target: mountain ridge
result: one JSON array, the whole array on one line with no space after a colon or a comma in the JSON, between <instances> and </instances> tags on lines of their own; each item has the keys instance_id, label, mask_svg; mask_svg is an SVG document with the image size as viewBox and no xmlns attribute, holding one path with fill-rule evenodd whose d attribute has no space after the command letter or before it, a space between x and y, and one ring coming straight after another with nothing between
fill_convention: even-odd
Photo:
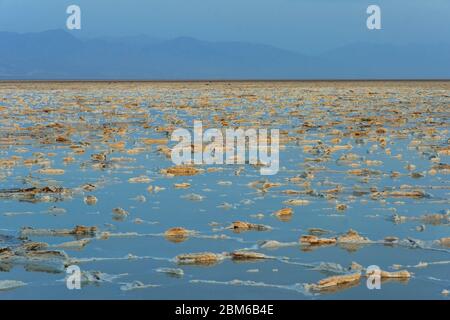
<instances>
[{"instance_id":1,"label":"mountain ridge","mask_svg":"<svg viewBox=\"0 0 450 320\"><path fill-rule=\"evenodd\" d=\"M0 52L0 79L5 80L173 80L240 80L247 79L262 80L267 79L282 80L359 79L450 79L450 45L421 45L414 44L402 46L389 44L355 43L328 51L319 55L307 55L265 44L234 41L205 41L190 37L179 37L172 39L161 39L144 36L93 38L79 38L64 30L51 30L43 32L28 33L0 32L0 42L3 48Z\"/></svg>"}]
</instances>

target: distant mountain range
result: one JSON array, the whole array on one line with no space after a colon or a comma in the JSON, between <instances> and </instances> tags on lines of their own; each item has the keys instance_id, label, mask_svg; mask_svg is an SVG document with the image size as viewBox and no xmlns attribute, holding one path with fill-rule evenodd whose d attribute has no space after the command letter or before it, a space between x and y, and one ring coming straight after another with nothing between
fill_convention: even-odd
<instances>
[{"instance_id":1,"label":"distant mountain range","mask_svg":"<svg viewBox=\"0 0 450 320\"><path fill-rule=\"evenodd\" d=\"M80 39L63 30L53 30L37 33L24 33L0 32L0 79L7 80L23 79L56 80L170 80L229 79L450 79L450 45L412 45L402 46L362 43L347 45L317 56L311 56L266 45L240 42L209 42L187 37L183 37L167 40L141 36L116 38L108 37L89 39Z\"/></svg>"}]
</instances>

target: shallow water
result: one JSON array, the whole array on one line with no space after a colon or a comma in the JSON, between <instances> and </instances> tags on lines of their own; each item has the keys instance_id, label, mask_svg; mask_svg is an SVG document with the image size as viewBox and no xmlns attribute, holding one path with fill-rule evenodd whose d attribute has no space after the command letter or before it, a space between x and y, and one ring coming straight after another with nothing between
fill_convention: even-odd
<instances>
[{"instance_id":1,"label":"shallow water","mask_svg":"<svg viewBox=\"0 0 450 320\"><path fill-rule=\"evenodd\" d=\"M449 237L449 156L450 82L347 82L123 83L70 83L0 83L0 236L0 247L11 247L27 240L49 243L49 249L66 251L69 258L61 264L0 259L0 280L23 281L25 285L0 292L0 299L30 298L83 299L220 299L448 299L442 292L450 289L450 249L442 239ZM249 127L281 130L280 171L274 176L261 176L258 168L248 164L201 166L206 171L192 176L167 176L160 171L174 165L158 148L159 144L173 147L173 142L164 142L174 128L181 127L192 130L193 120L202 120L207 127ZM350 288L337 287L332 293L309 291L306 286L329 276L347 273L352 261L364 267L375 265L386 271L408 270L412 276L404 281L391 280L381 283L381 290L368 290L364 276ZM200 252L228 253L243 249L266 254L270 259L237 262L227 257L211 265L179 265L175 258L179 254ZM19 240L21 228L48 229L73 229L76 225L96 226L98 231L83 248L55 248L51 246L79 239L72 236L33 235ZM319 237L336 238L352 229L373 242L355 245L304 246L298 241L312 227L329 231ZM84 271L100 271L117 277L109 281L84 283L81 290L67 290L65 266L77 264ZM47 186L64 187L65 194L38 194L25 198L14 189ZM228 228L236 220L271 226L270 230L237 232ZM165 237L164 232L174 226L196 231L185 239L175 242ZM294 210L290 219L278 219L273 213L288 206ZM313 269L324 262L340 264L340 271ZM134 281L155 285L126 291L124 285ZM272 250L261 246L265 240L275 240L286 244ZM393 191L420 191L420 196L388 196ZM161 272L160 268L181 268L184 274L177 276ZM113 215L113 208L124 208L130 215L120 219ZM63 175L43 174L42 168L64 169ZM89 194L99 199L95 205L87 205L83 200ZM295 206L285 202L291 199L308 200L307 204ZM129 179L141 176L152 179L143 183L130 183ZM383 239L394 235L400 241L389 246ZM265 189L256 181L281 184ZM404 244L408 238L422 241L416 246ZM174 188L174 183L191 183L187 189ZM103 160L93 160L91 155L102 153L107 157ZM96 185L90 192L82 188L87 182ZM201 201L192 201L191 194L202 195ZM438 214L438 221L425 218L430 214ZM150 145L145 139L164 139ZM346 204L345 210L337 210L337 204ZM286 190L295 190L299 194L286 194Z\"/></svg>"}]
</instances>

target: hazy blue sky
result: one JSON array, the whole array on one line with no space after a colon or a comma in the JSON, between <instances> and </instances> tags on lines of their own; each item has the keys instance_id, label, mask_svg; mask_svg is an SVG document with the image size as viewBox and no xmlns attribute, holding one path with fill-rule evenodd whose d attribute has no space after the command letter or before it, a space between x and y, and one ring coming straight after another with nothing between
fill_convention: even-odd
<instances>
[{"instance_id":1,"label":"hazy blue sky","mask_svg":"<svg viewBox=\"0 0 450 320\"><path fill-rule=\"evenodd\" d=\"M408 43L450 42L450 0L378 0L374 1L358 0L68 0L0 0L0 31L10 31L25 32L64 28L67 16L65 12L68 5L77 4L82 8L82 30L74 32L81 36L118 35L132 35L143 34L164 38L171 38L181 36L189 36L211 41L233 40L264 43L308 53L320 51L357 41L371 41L403 44ZM382 30L370 31L366 28L366 7L371 4L379 4L382 10Z\"/></svg>"}]
</instances>

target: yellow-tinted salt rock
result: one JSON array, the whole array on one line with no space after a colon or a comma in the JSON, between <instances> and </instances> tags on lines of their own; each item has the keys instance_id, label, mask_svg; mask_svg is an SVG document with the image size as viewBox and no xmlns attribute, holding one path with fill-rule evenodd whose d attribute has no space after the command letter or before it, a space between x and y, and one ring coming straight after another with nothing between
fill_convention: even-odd
<instances>
[{"instance_id":1,"label":"yellow-tinted salt rock","mask_svg":"<svg viewBox=\"0 0 450 320\"><path fill-rule=\"evenodd\" d=\"M47 169L42 169L38 170L38 173L46 175L63 175L65 172L66 171L62 169L58 169L46 168Z\"/></svg>"},{"instance_id":2,"label":"yellow-tinted salt rock","mask_svg":"<svg viewBox=\"0 0 450 320\"><path fill-rule=\"evenodd\" d=\"M191 264L210 265L215 264L220 261L220 256L216 254L208 252L202 252L204 253L200 253L182 254L177 256L176 259L179 264Z\"/></svg>"},{"instance_id":3,"label":"yellow-tinted salt rock","mask_svg":"<svg viewBox=\"0 0 450 320\"><path fill-rule=\"evenodd\" d=\"M274 215L280 218L285 217L291 217L293 214L293 209L291 208L285 207L287 208L283 208L275 212Z\"/></svg>"},{"instance_id":4,"label":"yellow-tinted salt rock","mask_svg":"<svg viewBox=\"0 0 450 320\"><path fill-rule=\"evenodd\" d=\"M231 253L231 258L234 260L244 261L245 260L255 260L268 259L269 257L264 254L256 252L246 251L242 251L236 251Z\"/></svg>"},{"instance_id":5,"label":"yellow-tinted salt rock","mask_svg":"<svg viewBox=\"0 0 450 320\"><path fill-rule=\"evenodd\" d=\"M180 227L175 227L170 229L169 229L164 233L165 237L168 241L174 242L176 243L186 241L190 233L190 231L184 228Z\"/></svg>"},{"instance_id":6,"label":"yellow-tinted salt rock","mask_svg":"<svg viewBox=\"0 0 450 320\"><path fill-rule=\"evenodd\" d=\"M81 225L77 225L72 231L71 233L75 235L94 235L97 231L97 227L94 226L90 227L85 226Z\"/></svg>"},{"instance_id":7,"label":"yellow-tinted salt rock","mask_svg":"<svg viewBox=\"0 0 450 320\"><path fill-rule=\"evenodd\" d=\"M450 147L446 147L439 149L438 152L439 155L450 156Z\"/></svg>"},{"instance_id":8,"label":"yellow-tinted salt rock","mask_svg":"<svg viewBox=\"0 0 450 320\"><path fill-rule=\"evenodd\" d=\"M336 239L332 238L320 238L316 236L312 235L305 235L300 238L300 242L301 244L312 245L314 246L335 244L336 243Z\"/></svg>"},{"instance_id":9,"label":"yellow-tinted salt rock","mask_svg":"<svg viewBox=\"0 0 450 320\"><path fill-rule=\"evenodd\" d=\"M145 138L141 140L144 144L150 144L148 145L154 144L158 144L156 145L163 144L167 144L168 142L168 140L166 139L155 139L149 138Z\"/></svg>"},{"instance_id":10,"label":"yellow-tinted salt rock","mask_svg":"<svg viewBox=\"0 0 450 320\"><path fill-rule=\"evenodd\" d=\"M56 137L55 141L59 143L71 143L71 140L66 137L61 136L57 136L59 137Z\"/></svg>"},{"instance_id":11,"label":"yellow-tinted salt rock","mask_svg":"<svg viewBox=\"0 0 450 320\"><path fill-rule=\"evenodd\" d=\"M71 157L64 157L63 160L63 162L67 163L71 163L71 162L75 161L75 158Z\"/></svg>"},{"instance_id":12,"label":"yellow-tinted salt rock","mask_svg":"<svg viewBox=\"0 0 450 320\"><path fill-rule=\"evenodd\" d=\"M135 147L137 148L133 148L126 151L128 153L126 154L134 155L142 153L146 151L147 151L147 149L139 147Z\"/></svg>"},{"instance_id":13,"label":"yellow-tinted salt rock","mask_svg":"<svg viewBox=\"0 0 450 320\"><path fill-rule=\"evenodd\" d=\"M333 153L337 151L345 150L349 150L353 148L352 145L335 145L331 147L327 150L331 153Z\"/></svg>"},{"instance_id":14,"label":"yellow-tinted salt rock","mask_svg":"<svg viewBox=\"0 0 450 320\"><path fill-rule=\"evenodd\" d=\"M359 234L357 231L350 229L348 232L338 237L337 240L340 243L366 243L371 241L367 238L360 235Z\"/></svg>"},{"instance_id":15,"label":"yellow-tinted salt rock","mask_svg":"<svg viewBox=\"0 0 450 320\"><path fill-rule=\"evenodd\" d=\"M262 185L262 189L268 189L281 186L281 183L266 182Z\"/></svg>"},{"instance_id":16,"label":"yellow-tinted salt rock","mask_svg":"<svg viewBox=\"0 0 450 320\"><path fill-rule=\"evenodd\" d=\"M165 169L162 170L162 173L177 176L192 176L197 174L200 173L200 170L194 167L190 166L176 166L172 167Z\"/></svg>"},{"instance_id":17,"label":"yellow-tinted salt rock","mask_svg":"<svg viewBox=\"0 0 450 320\"><path fill-rule=\"evenodd\" d=\"M176 188L183 189L191 187L191 184L189 183L175 183L174 186Z\"/></svg>"},{"instance_id":18,"label":"yellow-tinted salt rock","mask_svg":"<svg viewBox=\"0 0 450 320\"><path fill-rule=\"evenodd\" d=\"M113 214L115 214L115 215L124 217L129 215L129 212L120 207L119 207L112 209Z\"/></svg>"},{"instance_id":19,"label":"yellow-tinted salt rock","mask_svg":"<svg viewBox=\"0 0 450 320\"><path fill-rule=\"evenodd\" d=\"M109 146L113 149L118 149L120 150L125 148L126 143L122 141L121 142L113 143L109 144Z\"/></svg>"},{"instance_id":20,"label":"yellow-tinted salt rock","mask_svg":"<svg viewBox=\"0 0 450 320\"><path fill-rule=\"evenodd\" d=\"M426 196L426 194L421 190L416 190L408 191L404 190L406 191L398 191L384 192L381 194L385 197L402 198L402 197L409 198L422 198Z\"/></svg>"},{"instance_id":21,"label":"yellow-tinted salt rock","mask_svg":"<svg viewBox=\"0 0 450 320\"><path fill-rule=\"evenodd\" d=\"M399 270L401 271L393 272L381 271L381 273L380 274L382 279L409 279L411 276L410 272L409 272L406 270Z\"/></svg>"},{"instance_id":22,"label":"yellow-tinted salt rock","mask_svg":"<svg viewBox=\"0 0 450 320\"><path fill-rule=\"evenodd\" d=\"M149 177L145 176L139 176L137 177L133 177L128 179L128 182L131 183L148 183L152 181Z\"/></svg>"},{"instance_id":23,"label":"yellow-tinted salt rock","mask_svg":"<svg viewBox=\"0 0 450 320\"><path fill-rule=\"evenodd\" d=\"M11 168L15 166L16 165L16 161L8 159L0 159L0 167L5 168Z\"/></svg>"},{"instance_id":24,"label":"yellow-tinted salt rock","mask_svg":"<svg viewBox=\"0 0 450 320\"><path fill-rule=\"evenodd\" d=\"M298 206L302 206L307 205L311 202L309 200L303 199L290 199L283 202L283 203L287 205Z\"/></svg>"},{"instance_id":25,"label":"yellow-tinted salt rock","mask_svg":"<svg viewBox=\"0 0 450 320\"><path fill-rule=\"evenodd\" d=\"M91 156L91 159L95 161L106 161L106 154L104 153L100 153L96 154L92 154Z\"/></svg>"},{"instance_id":26,"label":"yellow-tinted salt rock","mask_svg":"<svg viewBox=\"0 0 450 320\"><path fill-rule=\"evenodd\" d=\"M445 237L447 238L441 238L439 241L442 246L450 247L450 237Z\"/></svg>"},{"instance_id":27,"label":"yellow-tinted salt rock","mask_svg":"<svg viewBox=\"0 0 450 320\"><path fill-rule=\"evenodd\" d=\"M282 193L289 195L295 195L302 194L303 192L299 190L295 190L289 189L287 190L283 190Z\"/></svg>"},{"instance_id":28,"label":"yellow-tinted salt rock","mask_svg":"<svg viewBox=\"0 0 450 320\"><path fill-rule=\"evenodd\" d=\"M90 205L95 205L97 202L98 201L96 197L91 195L89 195L84 198L84 200L85 204Z\"/></svg>"},{"instance_id":29,"label":"yellow-tinted salt rock","mask_svg":"<svg viewBox=\"0 0 450 320\"><path fill-rule=\"evenodd\" d=\"M252 230L257 231L265 231L269 229L267 226L259 224L255 224L247 222L239 221L234 221L229 228L234 230L235 232L248 231Z\"/></svg>"},{"instance_id":30,"label":"yellow-tinted salt rock","mask_svg":"<svg viewBox=\"0 0 450 320\"><path fill-rule=\"evenodd\" d=\"M359 284L361 277L361 273L353 273L353 274L334 276L326 278L321 280L316 284L309 285L308 288L314 291L334 292L343 289L350 287L354 285Z\"/></svg>"}]
</instances>

